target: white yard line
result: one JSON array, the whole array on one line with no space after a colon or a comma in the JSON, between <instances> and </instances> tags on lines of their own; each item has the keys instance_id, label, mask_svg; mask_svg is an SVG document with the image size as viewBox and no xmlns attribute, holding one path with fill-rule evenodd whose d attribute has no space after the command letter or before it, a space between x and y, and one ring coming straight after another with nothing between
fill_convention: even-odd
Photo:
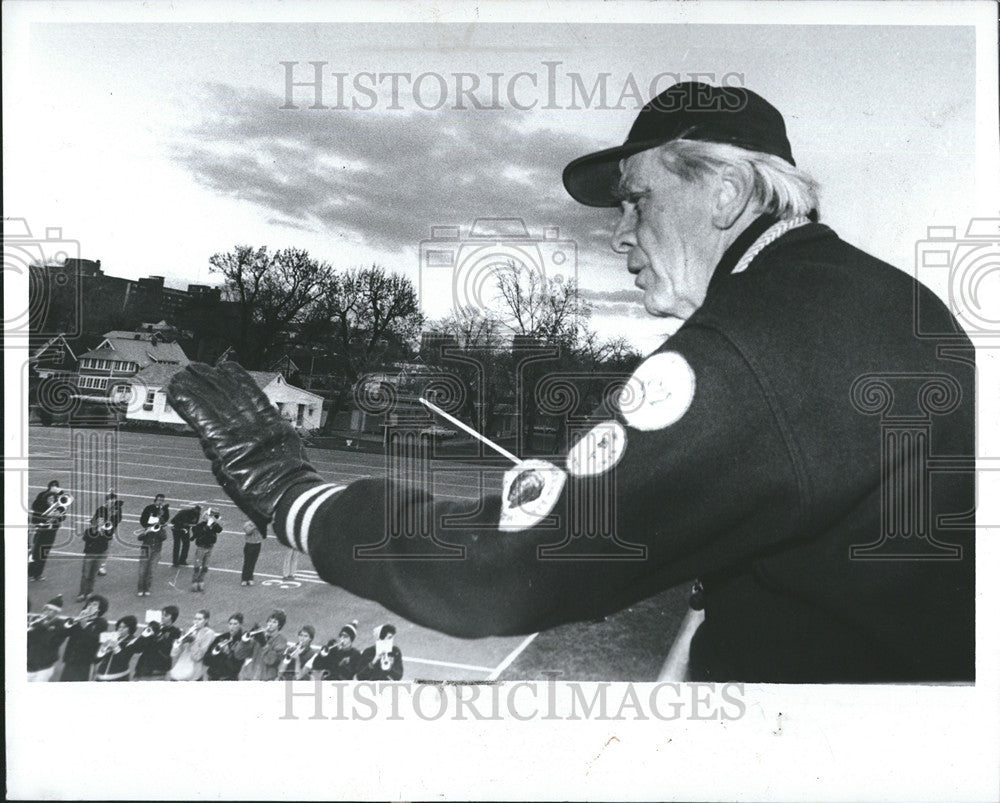
<instances>
[{"instance_id":1,"label":"white yard line","mask_svg":"<svg viewBox=\"0 0 1000 803\"><path fill-rule=\"evenodd\" d=\"M500 674L508 668L536 637L539 633L535 633L526 637L499 665L490 672L488 680L497 680Z\"/></svg>"},{"instance_id":2,"label":"white yard line","mask_svg":"<svg viewBox=\"0 0 1000 803\"><path fill-rule=\"evenodd\" d=\"M418 658L404 654L403 658L404 664L408 662L422 664L462 669L487 673L492 670L488 667L452 662Z\"/></svg>"}]
</instances>

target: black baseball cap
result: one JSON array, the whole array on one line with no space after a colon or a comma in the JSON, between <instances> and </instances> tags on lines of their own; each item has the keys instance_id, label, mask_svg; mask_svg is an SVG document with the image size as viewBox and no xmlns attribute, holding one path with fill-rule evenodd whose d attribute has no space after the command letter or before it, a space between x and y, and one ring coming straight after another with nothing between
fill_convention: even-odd
<instances>
[{"instance_id":1,"label":"black baseball cap","mask_svg":"<svg viewBox=\"0 0 1000 803\"><path fill-rule=\"evenodd\" d=\"M563 171L563 182L570 195L581 204L597 207L616 207L620 199L615 194L620 177L619 163L621 159L676 139L686 139L734 145L748 150L775 155L795 166L781 113L759 95L742 87L718 87L698 82L682 82L673 85L645 105L640 111L623 145L583 156L572 161Z\"/></svg>"}]
</instances>

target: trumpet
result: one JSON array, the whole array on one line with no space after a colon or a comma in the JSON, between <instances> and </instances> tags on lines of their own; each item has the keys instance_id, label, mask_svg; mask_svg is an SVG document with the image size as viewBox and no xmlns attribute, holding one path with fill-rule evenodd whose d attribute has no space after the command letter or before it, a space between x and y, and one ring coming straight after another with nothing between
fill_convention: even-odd
<instances>
[{"instance_id":1,"label":"trumpet","mask_svg":"<svg viewBox=\"0 0 1000 803\"><path fill-rule=\"evenodd\" d=\"M217 644L212 649L212 655L220 655L223 653L231 653L233 645L236 639L231 636L229 638L224 640Z\"/></svg>"},{"instance_id":2,"label":"trumpet","mask_svg":"<svg viewBox=\"0 0 1000 803\"><path fill-rule=\"evenodd\" d=\"M116 634L114 639L111 639L103 643L98 650L98 658L107 656L110 652L117 652L129 639L129 633Z\"/></svg>"},{"instance_id":3,"label":"trumpet","mask_svg":"<svg viewBox=\"0 0 1000 803\"><path fill-rule=\"evenodd\" d=\"M30 631L36 624L43 624L55 618L54 615L47 613L29 613L27 615L27 630Z\"/></svg>"},{"instance_id":4,"label":"trumpet","mask_svg":"<svg viewBox=\"0 0 1000 803\"><path fill-rule=\"evenodd\" d=\"M141 634L143 638L147 638L156 634L152 627L146 626Z\"/></svg>"},{"instance_id":5,"label":"trumpet","mask_svg":"<svg viewBox=\"0 0 1000 803\"><path fill-rule=\"evenodd\" d=\"M266 628L260 628L255 630L249 631L245 633L242 638L245 640L249 640L258 634L262 634L266 632Z\"/></svg>"},{"instance_id":6,"label":"trumpet","mask_svg":"<svg viewBox=\"0 0 1000 803\"><path fill-rule=\"evenodd\" d=\"M159 533L161 530L163 525L158 522L153 524L152 524L136 529L133 534L136 536Z\"/></svg>"},{"instance_id":7,"label":"trumpet","mask_svg":"<svg viewBox=\"0 0 1000 803\"><path fill-rule=\"evenodd\" d=\"M109 533L114 530L115 526L111 521L101 524L98 528L99 532L105 533Z\"/></svg>"},{"instance_id":8,"label":"trumpet","mask_svg":"<svg viewBox=\"0 0 1000 803\"><path fill-rule=\"evenodd\" d=\"M90 621L96 617L96 613L81 613L80 615L64 621L64 625L66 628L70 628L77 624L82 624Z\"/></svg>"},{"instance_id":9,"label":"trumpet","mask_svg":"<svg viewBox=\"0 0 1000 803\"><path fill-rule=\"evenodd\" d=\"M290 661L298 657L302 651L302 645L296 644L286 649L282 660Z\"/></svg>"},{"instance_id":10,"label":"trumpet","mask_svg":"<svg viewBox=\"0 0 1000 803\"><path fill-rule=\"evenodd\" d=\"M56 502L52 503L48 509L41 514L43 517L50 518L64 515L68 508L72 505L74 498L71 494L63 493L57 498Z\"/></svg>"},{"instance_id":11,"label":"trumpet","mask_svg":"<svg viewBox=\"0 0 1000 803\"><path fill-rule=\"evenodd\" d=\"M181 636L180 640L183 641L194 634L198 629L197 625L192 625L192 627L185 633Z\"/></svg>"}]
</instances>

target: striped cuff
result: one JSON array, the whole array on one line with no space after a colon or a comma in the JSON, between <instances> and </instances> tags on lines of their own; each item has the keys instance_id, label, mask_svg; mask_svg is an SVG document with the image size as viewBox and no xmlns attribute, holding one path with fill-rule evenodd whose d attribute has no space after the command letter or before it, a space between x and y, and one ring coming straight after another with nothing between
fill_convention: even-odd
<instances>
[{"instance_id":1,"label":"striped cuff","mask_svg":"<svg viewBox=\"0 0 1000 803\"><path fill-rule=\"evenodd\" d=\"M305 489L292 498L289 506L285 510L286 500L279 504L274 523L274 531L281 543L308 554L309 531L314 517L322 504L347 486L328 483L323 483Z\"/></svg>"}]
</instances>

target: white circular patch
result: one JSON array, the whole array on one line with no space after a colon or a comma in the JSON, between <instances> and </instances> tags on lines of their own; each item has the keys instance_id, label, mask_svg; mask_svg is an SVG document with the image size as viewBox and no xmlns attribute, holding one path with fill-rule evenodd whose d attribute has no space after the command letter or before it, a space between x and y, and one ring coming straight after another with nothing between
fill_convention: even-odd
<instances>
[{"instance_id":1,"label":"white circular patch","mask_svg":"<svg viewBox=\"0 0 1000 803\"><path fill-rule=\"evenodd\" d=\"M619 462L627 444L627 436L624 427L615 420L598 423L578 441L567 455L566 464L568 471L575 476L592 476L606 472Z\"/></svg>"},{"instance_id":2,"label":"white circular patch","mask_svg":"<svg viewBox=\"0 0 1000 803\"><path fill-rule=\"evenodd\" d=\"M696 381L693 369L681 354L674 352L663 352L651 356L638 367L623 390L620 400L622 414L630 426L643 431L660 429L672 425L686 413L694 397Z\"/></svg>"},{"instance_id":3,"label":"white circular patch","mask_svg":"<svg viewBox=\"0 0 1000 803\"><path fill-rule=\"evenodd\" d=\"M501 531L507 532L525 530L536 524L547 516L556 504L565 483L566 473L550 462L539 460L525 460L519 465L507 471L504 476L502 496L502 506L499 527Z\"/></svg>"}]
</instances>

